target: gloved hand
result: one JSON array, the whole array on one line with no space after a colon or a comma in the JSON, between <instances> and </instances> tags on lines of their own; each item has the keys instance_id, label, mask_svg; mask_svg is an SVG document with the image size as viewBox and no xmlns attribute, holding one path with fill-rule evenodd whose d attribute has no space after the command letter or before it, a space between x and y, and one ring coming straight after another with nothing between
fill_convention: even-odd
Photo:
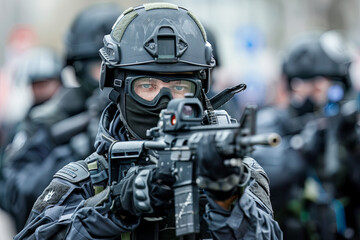
<instances>
[{"instance_id":1,"label":"gloved hand","mask_svg":"<svg viewBox=\"0 0 360 240\"><path fill-rule=\"evenodd\" d=\"M164 210L168 208L173 206L174 202L174 193L171 187L175 182L176 178L172 174L170 168L154 168L151 173L148 183L149 183L151 204L153 207L155 212L159 212L160 214Z\"/></svg>"},{"instance_id":2,"label":"gloved hand","mask_svg":"<svg viewBox=\"0 0 360 240\"><path fill-rule=\"evenodd\" d=\"M216 147L215 134L208 134L202 136L199 142L196 154L197 158L197 182L199 187L205 189L209 196L215 200L222 201L228 199L237 193L238 187L241 177L242 172L241 167L225 166L224 161L229 158L220 154Z\"/></svg>"},{"instance_id":3,"label":"gloved hand","mask_svg":"<svg viewBox=\"0 0 360 240\"><path fill-rule=\"evenodd\" d=\"M118 215L126 216L127 215L133 215L140 216L144 215L151 216L161 216L165 214L164 210L168 208L173 202L174 195L171 186L175 182L175 178L171 173L170 169L160 168L156 168L153 166L146 166L148 167L134 168L130 169L125 178L120 181L120 183L113 185L112 194L114 197L114 208Z\"/></svg>"}]
</instances>

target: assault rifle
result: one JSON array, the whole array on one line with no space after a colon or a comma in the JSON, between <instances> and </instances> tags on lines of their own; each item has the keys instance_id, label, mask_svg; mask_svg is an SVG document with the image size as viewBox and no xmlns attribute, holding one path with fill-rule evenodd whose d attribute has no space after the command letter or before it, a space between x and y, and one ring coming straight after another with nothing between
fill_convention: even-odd
<instances>
[{"instance_id":1,"label":"assault rifle","mask_svg":"<svg viewBox=\"0 0 360 240\"><path fill-rule=\"evenodd\" d=\"M124 177L123 173L132 165L143 165L156 163L157 167L170 167L176 177L176 181L173 187L175 198L175 214L176 236L183 236L192 235L200 232L199 213L199 187L203 188L206 184L197 178L196 173L196 152L197 146L203 135L214 133L215 137L217 150L224 156L229 156L232 160L228 161L228 165L236 166L240 166L242 158L249 155L253 150L253 145L265 145L276 146L280 141L280 136L274 133L263 135L255 135L255 126L256 108L251 106L245 109L244 113L239 123L231 123L230 119L226 113L220 116L220 123L215 125L203 125L202 123L209 120L209 114L203 111L203 107L197 98L185 98L183 99L174 99L170 101L166 109L162 110L157 127L148 130L147 135L153 137L153 140L118 142L114 143L109 151L110 167L110 184L114 181L118 182ZM235 184L231 182L227 183L226 182L219 186L220 190L227 184Z\"/></svg>"}]
</instances>

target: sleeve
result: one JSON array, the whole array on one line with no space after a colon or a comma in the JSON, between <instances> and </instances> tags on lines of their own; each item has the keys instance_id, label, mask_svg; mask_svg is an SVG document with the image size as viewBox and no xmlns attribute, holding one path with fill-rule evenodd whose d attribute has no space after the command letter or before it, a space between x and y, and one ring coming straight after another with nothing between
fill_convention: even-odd
<instances>
[{"instance_id":1,"label":"sleeve","mask_svg":"<svg viewBox=\"0 0 360 240\"><path fill-rule=\"evenodd\" d=\"M55 171L62 167L59 162L51 161L47 157L54 147L51 140L46 133L45 129L39 129L39 131L20 149L15 153L6 156L8 161L3 170L4 178L1 183L2 193L0 193L0 202L1 207L13 216L16 222L17 228L19 230L24 227L27 218L36 199L50 182Z\"/></svg>"},{"instance_id":2,"label":"sleeve","mask_svg":"<svg viewBox=\"0 0 360 240\"><path fill-rule=\"evenodd\" d=\"M278 239L282 239L282 232L278 224L269 213L265 210L257 203L256 198L249 190L246 190L239 200L236 203L231 211L227 211L223 209L210 199L209 198L209 203L206 208L206 214L205 219L208 224L209 228L214 239Z\"/></svg>"},{"instance_id":3,"label":"sleeve","mask_svg":"<svg viewBox=\"0 0 360 240\"><path fill-rule=\"evenodd\" d=\"M245 164L251 169L251 181L240 198L235 203L231 211L227 211L225 210L215 203L212 199L208 198L209 202L206 208L205 218L214 239L282 239L282 232L277 222L274 220L271 206L267 176L261 167L257 163L255 160L250 158L245 160Z\"/></svg>"},{"instance_id":4,"label":"sleeve","mask_svg":"<svg viewBox=\"0 0 360 240\"><path fill-rule=\"evenodd\" d=\"M97 204L95 207L86 205L87 200L97 197L99 194L92 197L92 186L89 177L75 183L57 177L56 176L34 204L32 211L24 228L16 235L14 239L85 239L118 239L121 234L135 229L141 221L137 218L130 222L126 222L114 215L110 209L112 202L109 196L109 186L103 193L104 198L101 204ZM74 169L74 162L70 168Z\"/></svg>"}]
</instances>

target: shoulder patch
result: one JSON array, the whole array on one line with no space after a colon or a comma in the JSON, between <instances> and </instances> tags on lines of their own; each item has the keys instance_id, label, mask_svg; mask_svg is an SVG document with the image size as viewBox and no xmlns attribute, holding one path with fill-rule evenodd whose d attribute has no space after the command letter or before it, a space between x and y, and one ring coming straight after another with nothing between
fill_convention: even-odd
<instances>
[{"instance_id":1,"label":"shoulder patch","mask_svg":"<svg viewBox=\"0 0 360 240\"><path fill-rule=\"evenodd\" d=\"M50 184L43 192L38 198L35 203L33 209L37 211L41 212L48 206L57 204L62 197L67 193L70 187L70 186L57 182L52 181Z\"/></svg>"},{"instance_id":2,"label":"shoulder patch","mask_svg":"<svg viewBox=\"0 0 360 240\"><path fill-rule=\"evenodd\" d=\"M84 180L90 176L90 174L85 164L85 167L80 161L78 162L72 162L65 166L57 172L54 176L68 181L72 183L76 183L81 181Z\"/></svg>"}]
</instances>

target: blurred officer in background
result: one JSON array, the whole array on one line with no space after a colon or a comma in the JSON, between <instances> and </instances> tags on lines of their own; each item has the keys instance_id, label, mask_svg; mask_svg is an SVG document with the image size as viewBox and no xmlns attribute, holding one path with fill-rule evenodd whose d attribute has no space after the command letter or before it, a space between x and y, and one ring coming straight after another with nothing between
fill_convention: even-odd
<instances>
[{"instance_id":1,"label":"blurred officer in background","mask_svg":"<svg viewBox=\"0 0 360 240\"><path fill-rule=\"evenodd\" d=\"M29 83L31 87L33 95L33 107L37 106L42 104L48 100L60 89L61 85L61 80L60 76L62 64L58 56L49 49L42 48L30 50L28 62L21 66L26 69Z\"/></svg>"},{"instance_id":2,"label":"blurred officer in background","mask_svg":"<svg viewBox=\"0 0 360 240\"><path fill-rule=\"evenodd\" d=\"M63 81L68 83L72 72L80 86L76 88L70 88L64 87L49 101L32 109L29 114L29 122L38 129L32 135L22 139L22 143L19 148L6 156L6 165L3 172L4 178L0 194L1 206L15 218L18 230L23 227L34 202L51 180L54 173L68 163L80 159L94 151L93 144L97 129L100 112L109 101L100 95L98 89L101 61L98 51L102 44L102 37L111 31L111 26L118 16L120 12L117 6L113 4L100 4L91 7L80 13L74 21L65 38L66 60L66 66L63 71Z\"/></svg>"},{"instance_id":3,"label":"blurred officer in background","mask_svg":"<svg viewBox=\"0 0 360 240\"><path fill-rule=\"evenodd\" d=\"M31 89L32 97L32 104L30 108L22 121L15 123L14 129L8 130L8 137L7 141L0 145L0 170L2 169L3 163L3 154L6 147L6 152L8 157L12 155L22 147L27 136L31 136L39 127L30 117L31 109L44 103L52 97L61 87L60 73L63 66L57 54L52 49L43 47L37 47L29 50L22 57L21 61L17 64L18 68L15 74L14 80L25 79L21 81L26 81ZM2 224L2 237L6 237L9 234L8 240L15 235L15 223L12 229L13 220L9 217L7 218L1 218ZM3 187L3 180L2 171L0 171L0 186Z\"/></svg>"},{"instance_id":4,"label":"blurred officer in background","mask_svg":"<svg viewBox=\"0 0 360 240\"><path fill-rule=\"evenodd\" d=\"M258 112L258 133L273 131L278 132L282 137L281 146L271 151L260 147L255 151L254 156L264 168L268 174L271 182L272 200L276 215L275 217L279 222L284 232L284 239L333 239L338 233L342 233L345 229L336 225L339 221L338 216L334 216L333 202L337 202L334 198L334 193L335 184L329 181L341 172L337 147L336 127L339 123L337 119L340 114L340 108L345 96L349 91L349 68L351 60L343 41L338 33L332 31L321 34L308 34L298 39L289 50L283 62L284 85L282 86L282 102L277 106L266 108Z\"/></svg>"},{"instance_id":5,"label":"blurred officer in background","mask_svg":"<svg viewBox=\"0 0 360 240\"><path fill-rule=\"evenodd\" d=\"M16 72L16 78L25 78L31 89L33 103L24 118L16 129L12 136L16 136L9 141L12 143L7 146L6 153L7 157L13 154L22 147L28 137L33 135L40 126L40 124L32 119L31 115L33 109L49 100L54 95L58 92L62 85L60 76L63 65L55 52L48 48L33 48L26 53Z\"/></svg>"},{"instance_id":6,"label":"blurred officer in background","mask_svg":"<svg viewBox=\"0 0 360 240\"><path fill-rule=\"evenodd\" d=\"M7 37L6 43L3 47L4 53L4 62L0 67L0 169L2 169L3 157L3 153L6 147L13 139L18 123L22 120L33 103L31 100L31 92L29 86L29 81L26 74L20 74L18 72L25 73L19 65L24 62L26 53L37 44L37 36L34 30L29 26L21 24L13 26Z\"/></svg>"},{"instance_id":7,"label":"blurred officer in background","mask_svg":"<svg viewBox=\"0 0 360 240\"><path fill-rule=\"evenodd\" d=\"M100 87L113 103L105 109L100 121L99 130L95 143L96 151L84 160L71 163L56 173L53 180L36 202L26 226L14 239L36 238L45 239L60 237L70 239L175 239L174 193L171 187L175 180L170 170L165 168L157 168L152 164L145 166L130 166L119 181L109 184L109 172L116 171L108 162L108 151L113 142L120 141L126 146L128 140L140 140L147 139L146 130L157 125L160 111L165 108L172 98L184 98L186 93L190 93L201 101L205 109L212 111L205 94L209 87L210 69L215 65L211 46L207 41L206 32L195 16L186 9L167 3L150 3L134 8L130 8L123 13L114 24L112 32L104 37L104 47L99 51L103 60ZM269 200L268 181L265 173L255 160L249 158L246 164L250 172L240 171L239 167L226 167L222 158L215 148L213 138L204 138L198 150L198 173L209 181L206 188L207 198L203 193L201 199L206 203L206 216L201 215L201 228L198 239L281 239L281 231L272 217L271 204ZM225 191L211 187L231 176L235 176L237 180ZM249 186L242 190L239 185L247 174L252 174Z\"/></svg>"}]
</instances>

